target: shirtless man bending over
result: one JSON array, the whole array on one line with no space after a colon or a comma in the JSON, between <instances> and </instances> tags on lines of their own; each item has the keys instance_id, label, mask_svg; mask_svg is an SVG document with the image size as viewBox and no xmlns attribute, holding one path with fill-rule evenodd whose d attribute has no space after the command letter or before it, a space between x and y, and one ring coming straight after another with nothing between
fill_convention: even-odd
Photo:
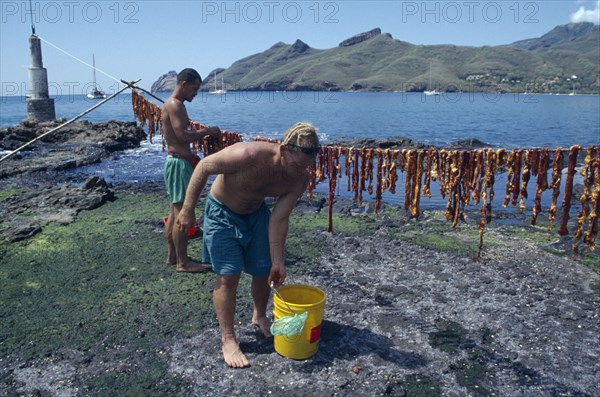
<instances>
[{"instance_id":1,"label":"shirtless man bending over","mask_svg":"<svg viewBox=\"0 0 600 397\"><path fill-rule=\"evenodd\" d=\"M171 203L168 219L165 226L165 235L168 245L167 264L176 264L177 272L201 272L206 270L206 266L194 262L187 256L188 234L173 226L179 214L185 195L186 189L194 168L199 163L199 158L191 152L190 144L203 138L208 135L218 137L222 134L218 127L209 127L199 131L189 130L189 118L183 102L192 101L200 88L202 80L197 71L188 68L181 71L177 77L177 85L171 96L164 103L162 111L162 132L167 144L168 154L164 167L165 186Z\"/></svg>"},{"instance_id":2,"label":"shirtless man bending over","mask_svg":"<svg viewBox=\"0 0 600 397\"><path fill-rule=\"evenodd\" d=\"M307 187L309 179L308 167L313 164L319 149L319 141L314 127L306 123L297 123L285 132L283 143L255 142L237 143L203 159L193 173L177 223L179 229L184 233L195 223L195 205L210 175L217 175L205 202L203 248L203 262L211 262L218 279L213 294L213 300L222 338L222 349L225 362L231 367L240 368L250 366L249 361L240 349L234 330L234 317L236 305L236 292L242 271L252 274L252 296L254 304L252 322L258 326L266 337L270 337L270 321L265 314L272 281L276 287L281 286L286 276L284 246L288 230L289 217L298 199ZM270 213L264 201L266 197L276 197L276 203Z\"/></svg>"}]
</instances>

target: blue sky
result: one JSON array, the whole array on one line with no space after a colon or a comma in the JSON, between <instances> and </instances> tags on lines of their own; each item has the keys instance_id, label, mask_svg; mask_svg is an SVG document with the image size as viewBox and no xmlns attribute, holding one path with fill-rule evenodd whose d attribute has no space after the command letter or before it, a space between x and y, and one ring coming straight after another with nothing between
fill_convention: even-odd
<instances>
[{"instance_id":1,"label":"blue sky","mask_svg":"<svg viewBox=\"0 0 600 397\"><path fill-rule=\"evenodd\" d=\"M44 65L48 70L51 95L79 93L92 79L92 69L73 57L90 64L95 53L98 82L103 90L110 93L120 88L113 79L102 73L127 80L142 79L140 85L147 88L161 75L171 70L193 67L204 77L215 68L229 66L238 59L263 51L280 41L290 44L299 38L314 48L324 49L334 47L349 36L378 27L395 38L415 44L451 44L471 46L508 44L518 40L538 37L559 25L583 20L599 23L600 1L562 0L522 1L512 0L400 1L161 1L32 1L36 31L43 40L42 46ZM27 69L30 65L28 44L31 28L28 0L2 0L0 27L0 70L1 94L25 95L27 89Z\"/></svg>"}]
</instances>

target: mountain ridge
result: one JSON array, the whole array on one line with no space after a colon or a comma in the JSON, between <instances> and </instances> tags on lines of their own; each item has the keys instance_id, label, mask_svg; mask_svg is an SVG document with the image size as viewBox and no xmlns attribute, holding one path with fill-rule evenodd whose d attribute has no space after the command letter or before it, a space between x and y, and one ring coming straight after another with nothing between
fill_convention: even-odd
<instances>
[{"instance_id":1,"label":"mountain ridge","mask_svg":"<svg viewBox=\"0 0 600 397\"><path fill-rule=\"evenodd\" d=\"M448 44L432 45L417 45L396 39L377 28L353 36L340 42L339 46L328 49L315 49L299 39L292 44L277 42L265 51L242 58L227 68L211 71L203 84L203 90L208 90L215 75L224 81L225 87L229 91L252 90L367 91L401 91L416 92L432 89L448 92L459 91L528 92L569 93L573 88L580 93L600 93L600 27L590 22L558 26L540 37L518 41L507 45L473 47ZM152 86L168 88L169 84L157 82ZM429 87L430 76L433 87Z\"/></svg>"}]
</instances>

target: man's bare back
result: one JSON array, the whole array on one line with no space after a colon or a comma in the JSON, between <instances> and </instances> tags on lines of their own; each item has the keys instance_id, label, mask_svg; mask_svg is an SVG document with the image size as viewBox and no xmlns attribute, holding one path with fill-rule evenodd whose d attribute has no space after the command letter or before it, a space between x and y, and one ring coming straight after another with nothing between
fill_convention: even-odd
<instances>
[{"instance_id":1,"label":"man's bare back","mask_svg":"<svg viewBox=\"0 0 600 397\"><path fill-rule=\"evenodd\" d=\"M255 212L260 206L266 197L277 197L282 196L295 190L300 192L304 190L308 175L306 167L289 164L285 167L281 163L280 145L266 142L252 142L248 143L238 143L229 149L232 158L240 158L244 160L237 163L232 160L227 166L228 172L219 175L213 184L211 190L213 197L222 202L235 213L246 214Z\"/></svg>"}]
</instances>

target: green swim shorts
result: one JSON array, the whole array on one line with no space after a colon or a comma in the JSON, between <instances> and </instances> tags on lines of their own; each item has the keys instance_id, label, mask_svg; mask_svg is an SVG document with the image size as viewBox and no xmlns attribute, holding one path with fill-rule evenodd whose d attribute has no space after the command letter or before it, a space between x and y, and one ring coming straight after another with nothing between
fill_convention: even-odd
<instances>
[{"instance_id":1,"label":"green swim shorts","mask_svg":"<svg viewBox=\"0 0 600 397\"><path fill-rule=\"evenodd\" d=\"M237 275L244 271L254 276L269 276L271 265L268 234L268 228L270 212L265 203L254 213L243 215L236 214L223 204L217 200L209 193L205 202L203 245L203 262L211 263L215 273L222 275Z\"/></svg>"},{"instance_id":2,"label":"green swim shorts","mask_svg":"<svg viewBox=\"0 0 600 397\"><path fill-rule=\"evenodd\" d=\"M193 169L189 161L169 155L166 159L164 166L164 176L165 186L171 203L176 204L183 203L185 198L186 190L192 175Z\"/></svg>"}]
</instances>

